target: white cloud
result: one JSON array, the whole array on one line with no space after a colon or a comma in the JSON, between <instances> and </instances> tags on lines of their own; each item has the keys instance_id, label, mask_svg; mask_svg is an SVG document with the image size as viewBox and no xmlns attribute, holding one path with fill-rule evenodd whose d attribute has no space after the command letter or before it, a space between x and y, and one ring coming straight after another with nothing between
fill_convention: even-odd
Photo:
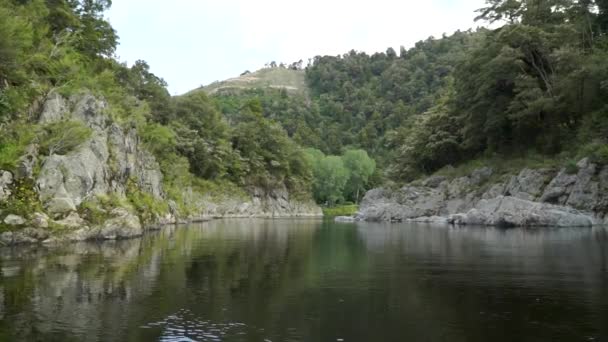
<instances>
[{"instance_id":1,"label":"white cloud","mask_svg":"<svg viewBox=\"0 0 608 342\"><path fill-rule=\"evenodd\" d=\"M277 0L175 0L170 3L158 0L117 0L108 14L121 39L118 55L131 63L137 59L146 59L151 65L153 71L166 79L173 93L182 93L203 84L234 76L246 69L255 69L272 60L288 62L326 54L337 55L353 49L370 53L384 51L390 46L397 50L401 45L410 47L417 41L461 29L465 30L474 26L474 10L482 6L485 0L428 0L424 1L404 0L309 0L304 2Z\"/></svg>"}]
</instances>

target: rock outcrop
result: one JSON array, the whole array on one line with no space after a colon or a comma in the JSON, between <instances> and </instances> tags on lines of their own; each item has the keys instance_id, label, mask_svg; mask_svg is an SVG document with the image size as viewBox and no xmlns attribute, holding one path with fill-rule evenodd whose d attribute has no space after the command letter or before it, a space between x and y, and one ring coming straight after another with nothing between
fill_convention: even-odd
<instances>
[{"instance_id":1,"label":"rock outcrop","mask_svg":"<svg viewBox=\"0 0 608 342\"><path fill-rule=\"evenodd\" d=\"M270 218L293 217L319 217L323 216L322 209L311 200L304 201L291 198L287 190L283 185L267 191L260 188L255 188L250 190L251 196L242 197L240 196L229 196L222 199L212 199L206 198L196 204L201 210L199 216L192 218L195 220L204 220L210 218L242 218L255 217Z\"/></svg>"},{"instance_id":2,"label":"rock outcrop","mask_svg":"<svg viewBox=\"0 0 608 342\"><path fill-rule=\"evenodd\" d=\"M519 174L492 181L492 169L485 168L474 171L471 175L450 180L444 177L433 176L423 181L407 185L397 190L383 189L373 189L366 194L362 202L358 219L373 221L410 221L442 223L509 226L587 226L608 223L608 166L600 166L583 159L577 165L578 169L577 173L568 173L566 169L559 170L543 169L523 169Z\"/></svg>"},{"instance_id":3,"label":"rock outcrop","mask_svg":"<svg viewBox=\"0 0 608 342\"><path fill-rule=\"evenodd\" d=\"M67 99L53 92L48 97L37 121L42 125L71 121L78 121L90 129L90 137L70 151L55 152L45 156L37 144L28 146L23 156L18 160L15 174L0 170L0 202L10 200L15 181L26 178L34 182L44 212L29 212L25 217L0 212L0 223L9 229L0 235L0 246L25 243L51 243L64 241L107 240L123 239L141 236L145 230L158 228L162 225L224 217L279 217L322 216L322 210L312 201L301 201L291 198L285 186L270 190L250 189L249 194L226 194L220 199L212 199L205 194L197 194L189 204L198 209L198 214L190 217L180 217L175 203L168 201L170 212L162 217L155 217L144 225L129 204L113 204L119 207L97 209L104 221L92 223L81 217L84 201L89 205L97 205L98 199L111 194L123 198L136 187L137 191L149 194L160 201L167 201L163 187L163 174L154 156L145 149L135 128L121 126L113 122L108 114L108 103L86 92ZM39 164L39 172L34 171Z\"/></svg>"},{"instance_id":4,"label":"rock outcrop","mask_svg":"<svg viewBox=\"0 0 608 342\"><path fill-rule=\"evenodd\" d=\"M66 101L58 95L52 95L45 105L39 122L46 124L63 120L79 120L92 130L92 136L74 151L64 155L54 154L45 158L39 175L36 181L42 202L49 215L62 215L73 211L87 198L112 192L125 195L128 179L134 179L140 189L152 194L160 199L163 194L161 170L153 156L142 147L135 129L124 129L116 124L112 124L105 114L107 103L88 94L76 96Z\"/></svg>"}]
</instances>

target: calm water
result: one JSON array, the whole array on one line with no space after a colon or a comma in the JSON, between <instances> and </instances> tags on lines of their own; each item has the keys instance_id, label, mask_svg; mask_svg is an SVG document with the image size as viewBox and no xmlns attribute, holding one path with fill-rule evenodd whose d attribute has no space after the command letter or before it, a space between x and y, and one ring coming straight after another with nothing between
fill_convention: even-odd
<instances>
[{"instance_id":1,"label":"calm water","mask_svg":"<svg viewBox=\"0 0 608 342\"><path fill-rule=\"evenodd\" d=\"M310 220L231 220L210 222L179 229L167 229L142 239L98 244L77 244L49 249L25 247L0 250L0 341L417 341L608 341L608 230L590 229L503 230L476 228L456 229L423 225L347 224Z\"/></svg>"}]
</instances>

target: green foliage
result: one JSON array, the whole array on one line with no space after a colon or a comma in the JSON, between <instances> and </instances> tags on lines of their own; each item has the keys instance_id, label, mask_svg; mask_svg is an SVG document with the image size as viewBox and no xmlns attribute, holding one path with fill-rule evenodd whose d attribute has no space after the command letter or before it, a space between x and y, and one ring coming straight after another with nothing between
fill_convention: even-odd
<instances>
[{"instance_id":1,"label":"green foliage","mask_svg":"<svg viewBox=\"0 0 608 342\"><path fill-rule=\"evenodd\" d=\"M358 205L339 205L341 206L337 206L330 208L323 208L323 212L324 216L328 217L345 216L351 216L355 215L358 211L359 208Z\"/></svg>"},{"instance_id":2,"label":"green foliage","mask_svg":"<svg viewBox=\"0 0 608 342\"><path fill-rule=\"evenodd\" d=\"M40 137L40 147L42 152L49 156L55 154L63 155L70 152L90 138L92 130L79 121L62 121L60 122L52 123L47 125L42 128L42 133Z\"/></svg>"},{"instance_id":3,"label":"green foliage","mask_svg":"<svg viewBox=\"0 0 608 342\"><path fill-rule=\"evenodd\" d=\"M169 212L169 208L167 203L161 199L156 198L151 194L140 189L133 180L129 180L127 188L127 200L133 207L143 224L149 224L155 222L156 219L163 216Z\"/></svg>"},{"instance_id":4,"label":"green foliage","mask_svg":"<svg viewBox=\"0 0 608 342\"><path fill-rule=\"evenodd\" d=\"M86 200L81 203L78 208L78 215L93 225L99 225L111 218L110 212L116 208L129 206L125 199L114 193L107 195L99 195L91 199Z\"/></svg>"},{"instance_id":5,"label":"green foliage","mask_svg":"<svg viewBox=\"0 0 608 342\"><path fill-rule=\"evenodd\" d=\"M592 142L582 147L579 152L579 157L589 157L590 161L602 165L608 165L608 143Z\"/></svg>"},{"instance_id":6,"label":"green foliage","mask_svg":"<svg viewBox=\"0 0 608 342\"><path fill-rule=\"evenodd\" d=\"M577 174L579 170L579 168L576 161L574 160L570 160L566 162L565 169L566 173L570 175Z\"/></svg>"},{"instance_id":7,"label":"green foliage","mask_svg":"<svg viewBox=\"0 0 608 342\"><path fill-rule=\"evenodd\" d=\"M357 204L361 197L367 189L368 182L370 178L374 173L376 168L376 164L374 160L370 158L365 150L347 150L342 157L345 167L349 172L349 177L345 189L345 194L347 198L354 199Z\"/></svg>"},{"instance_id":8,"label":"green foliage","mask_svg":"<svg viewBox=\"0 0 608 342\"><path fill-rule=\"evenodd\" d=\"M23 155L27 146L35 140L37 127L30 125L18 124L8 126L0 137L0 169L15 171L18 159Z\"/></svg>"},{"instance_id":9,"label":"green foliage","mask_svg":"<svg viewBox=\"0 0 608 342\"><path fill-rule=\"evenodd\" d=\"M35 185L33 181L29 179L18 179L10 186L11 196L5 201L0 201L0 210L4 216L11 214L27 217L36 211L41 212L42 208L38 195L35 189Z\"/></svg>"},{"instance_id":10,"label":"green foliage","mask_svg":"<svg viewBox=\"0 0 608 342\"><path fill-rule=\"evenodd\" d=\"M325 203L330 206L348 200L358 202L361 197L370 186L370 180L376 169L374 160L370 158L365 150L348 150L341 156L325 156L320 150L309 148L304 150L303 160L313 169L313 194L318 203Z\"/></svg>"}]
</instances>

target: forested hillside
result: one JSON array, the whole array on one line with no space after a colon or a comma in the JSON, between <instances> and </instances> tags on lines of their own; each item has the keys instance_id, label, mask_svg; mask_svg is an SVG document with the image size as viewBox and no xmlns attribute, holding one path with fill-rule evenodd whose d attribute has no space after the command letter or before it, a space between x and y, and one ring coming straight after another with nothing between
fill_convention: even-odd
<instances>
[{"instance_id":1,"label":"forested hillside","mask_svg":"<svg viewBox=\"0 0 608 342\"><path fill-rule=\"evenodd\" d=\"M316 146L335 152L346 146L359 146L373 153L391 178L398 180L410 180L448 165L456 165L478 158L536 158L563 163L578 157L589 156L601 163L608 163L608 62L608 3L604 1L526 1L490 0L485 8L480 9L478 19L486 23L505 24L496 30L481 29L419 42L414 48L397 53L392 49L371 56L353 51L343 56L333 57L316 57L312 66L307 69L307 80L320 116L324 119L319 125L318 136L323 137Z\"/></svg>"}]
</instances>

